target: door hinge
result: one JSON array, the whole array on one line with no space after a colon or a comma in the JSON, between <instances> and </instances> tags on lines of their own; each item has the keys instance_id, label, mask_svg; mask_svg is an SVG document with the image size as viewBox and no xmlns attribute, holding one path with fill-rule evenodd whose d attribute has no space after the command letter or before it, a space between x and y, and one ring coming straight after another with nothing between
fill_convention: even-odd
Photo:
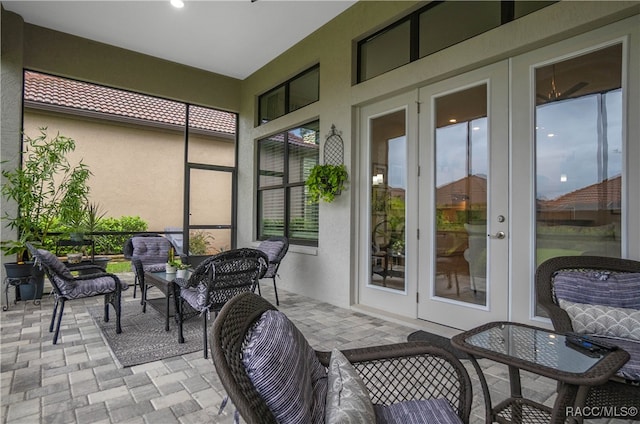
<instances>
[{"instance_id":1,"label":"door hinge","mask_svg":"<svg viewBox=\"0 0 640 424\"><path fill-rule=\"evenodd\" d=\"M417 171L417 176L420 177L421 173L421 168L419 165Z\"/></svg>"},{"instance_id":2,"label":"door hinge","mask_svg":"<svg viewBox=\"0 0 640 424\"><path fill-rule=\"evenodd\" d=\"M417 101L416 100L417 108L417 113L420 114L421 110L421 102Z\"/></svg>"},{"instance_id":3,"label":"door hinge","mask_svg":"<svg viewBox=\"0 0 640 424\"><path fill-rule=\"evenodd\" d=\"M417 229L417 238L419 241L420 237L420 231L421 230Z\"/></svg>"},{"instance_id":4,"label":"door hinge","mask_svg":"<svg viewBox=\"0 0 640 424\"><path fill-rule=\"evenodd\" d=\"M416 292L416 303L419 303L419 294L420 293Z\"/></svg>"}]
</instances>

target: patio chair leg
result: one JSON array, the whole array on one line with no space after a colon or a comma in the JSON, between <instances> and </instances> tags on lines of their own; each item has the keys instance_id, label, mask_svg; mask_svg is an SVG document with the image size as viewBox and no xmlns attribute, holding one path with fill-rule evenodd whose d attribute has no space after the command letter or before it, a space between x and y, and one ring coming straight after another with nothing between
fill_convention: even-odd
<instances>
[{"instance_id":1,"label":"patio chair leg","mask_svg":"<svg viewBox=\"0 0 640 424\"><path fill-rule=\"evenodd\" d=\"M276 301L276 306L279 306L279 302L277 290L276 283L276 278L274 275L273 279L274 289Z\"/></svg>"},{"instance_id":2,"label":"patio chair leg","mask_svg":"<svg viewBox=\"0 0 640 424\"><path fill-rule=\"evenodd\" d=\"M56 345L59 334L61 323L62 318L64 310L65 303L64 298L61 298L60 309L59 315L57 321L57 323L54 335L53 344Z\"/></svg>"},{"instance_id":3,"label":"patio chair leg","mask_svg":"<svg viewBox=\"0 0 640 424\"><path fill-rule=\"evenodd\" d=\"M139 282L137 274L134 279L134 283L133 296L134 300L136 297L136 289ZM142 289L141 290L142 292Z\"/></svg>"},{"instance_id":4,"label":"patio chair leg","mask_svg":"<svg viewBox=\"0 0 640 424\"><path fill-rule=\"evenodd\" d=\"M182 300L177 300L176 303L177 308L176 313L176 314L178 318L178 333L179 343L184 343L183 326L183 318L182 313L183 311Z\"/></svg>"},{"instance_id":5,"label":"patio chair leg","mask_svg":"<svg viewBox=\"0 0 640 424\"><path fill-rule=\"evenodd\" d=\"M208 314L206 311L202 314L203 316L203 342L204 346L203 353L204 359L208 359L208 355L207 334L207 318Z\"/></svg>"},{"instance_id":6,"label":"patio chair leg","mask_svg":"<svg viewBox=\"0 0 640 424\"><path fill-rule=\"evenodd\" d=\"M105 295L104 302L104 322L109 322L109 304L108 295Z\"/></svg>"},{"instance_id":7,"label":"patio chair leg","mask_svg":"<svg viewBox=\"0 0 640 424\"><path fill-rule=\"evenodd\" d=\"M58 307L59 299L56 298L54 304L54 306L50 324L49 331L50 333L53 332L54 328L54 324L57 312Z\"/></svg>"},{"instance_id":8,"label":"patio chair leg","mask_svg":"<svg viewBox=\"0 0 640 424\"><path fill-rule=\"evenodd\" d=\"M119 334L122 332L121 323L121 297L117 296L114 302L114 307L116 315L116 333Z\"/></svg>"}]
</instances>

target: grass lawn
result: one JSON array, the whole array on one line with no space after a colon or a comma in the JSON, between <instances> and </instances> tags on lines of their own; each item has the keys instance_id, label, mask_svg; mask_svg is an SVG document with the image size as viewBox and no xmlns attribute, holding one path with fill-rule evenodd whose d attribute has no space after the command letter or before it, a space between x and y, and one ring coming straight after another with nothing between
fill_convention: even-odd
<instances>
[{"instance_id":1,"label":"grass lawn","mask_svg":"<svg viewBox=\"0 0 640 424\"><path fill-rule=\"evenodd\" d=\"M108 273L114 273L131 272L131 262L127 260L125 261L110 261L107 265L107 269L106 269Z\"/></svg>"}]
</instances>

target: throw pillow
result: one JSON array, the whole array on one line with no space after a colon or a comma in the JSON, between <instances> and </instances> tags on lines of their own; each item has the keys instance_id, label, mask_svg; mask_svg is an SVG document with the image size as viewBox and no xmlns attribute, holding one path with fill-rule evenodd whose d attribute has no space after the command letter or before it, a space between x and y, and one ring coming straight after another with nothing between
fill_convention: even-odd
<instances>
[{"instance_id":1,"label":"throw pillow","mask_svg":"<svg viewBox=\"0 0 640 424\"><path fill-rule=\"evenodd\" d=\"M376 422L375 413L368 391L362 380L353 366L344 355L337 349L333 349L331 356L328 374L328 386L325 411L325 424L373 423Z\"/></svg>"},{"instance_id":2,"label":"throw pillow","mask_svg":"<svg viewBox=\"0 0 640 424\"><path fill-rule=\"evenodd\" d=\"M271 411L278 422L297 424L322 423L324 419L325 400L327 383L326 370L302 334L284 314L278 311L271 310L263 313L247 336L246 346L243 352L243 364L252 383Z\"/></svg>"}]
</instances>

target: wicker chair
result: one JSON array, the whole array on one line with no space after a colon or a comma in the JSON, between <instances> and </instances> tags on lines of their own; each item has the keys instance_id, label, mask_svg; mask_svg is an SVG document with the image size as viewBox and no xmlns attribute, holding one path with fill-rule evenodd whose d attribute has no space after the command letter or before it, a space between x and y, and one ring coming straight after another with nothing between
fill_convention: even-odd
<instances>
[{"instance_id":1,"label":"wicker chair","mask_svg":"<svg viewBox=\"0 0 640 424\"><path fill-rule=\"evenodd\" d=\"M116 315L116 333L122 333L120 320L121 312L121 292L127 289L128 285L120 280L116 275L107 273L100 267L96 265L87 265L74 267L73 271L80 271L95 272L76 276L51 252L41 249L37 249L30 244L26 244L35 261L36 265L44 269L54 289L55 302L49 330L53 333L59 304L60 308L52 344L57 344L65 302L71 300L96 296L104 295L105 306L104 313L104 321L109 322L109 303L114 307Z\"/></svg>"},{"instance_id":2,"label":"wicker chair","mask_svg":"<svg viewBox=\"0 0 640 424\"><path fill-rule=\"evenodd\" d=\"M410 342L342 351L364 383L369 393L369 401L377 408L383 409L402 402L402 406L415 403L424 406L424 400L438 398L437 402L452 414L455 421L468 423L472 399L472 388L469 376L461 362L450 353L422 342ZM264 299L252 293L242 293L224 305L211 330L210 346L217 373L237 411L247 423L273 423L277 421L272 410L251 379L249 373L255 376L255 370L247 371L244 359L251 355L247 351L254 342L250 335L255 333L263 318L277 309ZM287 368L292 367L301 359L318 358L326 381L327 377L326 367L330 365L332 353L316 351L310 348L301 334L294 326L292 331L284 331L281 338L272 338L266 351L273 352L278 344L287 344L293 337L303 341L306 351L311 351L311 358L306 353L298 355L298 351L288 356L284 364ZM269 380L257 378L258 384L266 385L269 393L278 393L277 384ZM295 385L301 378L289 372L285 377L285 385ZM311 361L304 360L301 368L312 368ZM289 405L292 399L284 398L285 405ZM322 384L314 382L314 390ZM260 358L258 363L263 364L265 360Z\"/></svg>"},{"instance_id":3,"label":"wicker chair","mask_svg":"<svg viewBox=\"0 0 640 424\"><path fill-rule=\"evenodd\" d=\"M184 343L183 322L187 319L200 315L202 319L204 344L203 349L204 358L208 358L207 339L207 324L210 313L214 311L214 318L229 299L242 292L254 291L259 278L264 273L267 266L268 258L264 253L255 249L243 248L223 252L205 259L194 271L188 280L177 278L175 282L176 293L175 297L179 333L178 331L179 343Z\"/></svg>"},{"instance_id":4,"label":"wicker chair","mask_svg":"<svg viewBox=\"0 0 640 424\"><path fill-rule=\"evenodd\" d=\"M272 278L273 282L276 301L276 305L279 305L279 301L276 284L276 278L278 275L278 271L280 264L288 250L289 242L287 237L275 236L261 242L257 248L259 250L265 253L268 258L268 266L264 275L259 278ZM259 282L257 286L259 294L260 292L261 294Z\"/></svg>"},{"instance_id":5,"label":"wicker chair","mask_svg":"<svg viewBox=\"0 0 640 424\"><path fill-rule=\"evenodd\" d=\"M640 262L632 260L597 256L563 256L550 259L542 263L538 268L536 274L536 291L538 303L549 315L555 330L559 332L572 332L576 330L569 314L566 310L560 307L555 291L554 282L558 277L559 272L575 271L580 273L599 272L608 272L612 274L625 273L640 273ZM606 385L581 389L578 395L577 404L584 402L590 412L607 411L601 407L634 408L640 409L640 378L637 378L640 367L640 341L621 339L608 340L620 346L631 354L631 358ZM626 416L625 419L640 419L640 413L633 416ZM635 381L622 376L636 375ZM597 418L596 414L584 418ZM575 292L583 292L584 288L575 290Z\"/></svg>"},{"instance_id":6,"label":"wicker chair","mask_svg":"<svg viewBox=\"0 0 640 424\"><path fill-rule=\"evenodd\" d=\"M136 298L136 289L139 284L142 299L140 303L144 305L145 294L144 273L148 271L151 272L157 272L164 271L169 257L169 252L173 245L168 239L158 234L145 234L143 235L137 235L128 239L123 248L125 258L130 259L132 269L135 274L133 298Z\"/></svg>"}]
</instances>

